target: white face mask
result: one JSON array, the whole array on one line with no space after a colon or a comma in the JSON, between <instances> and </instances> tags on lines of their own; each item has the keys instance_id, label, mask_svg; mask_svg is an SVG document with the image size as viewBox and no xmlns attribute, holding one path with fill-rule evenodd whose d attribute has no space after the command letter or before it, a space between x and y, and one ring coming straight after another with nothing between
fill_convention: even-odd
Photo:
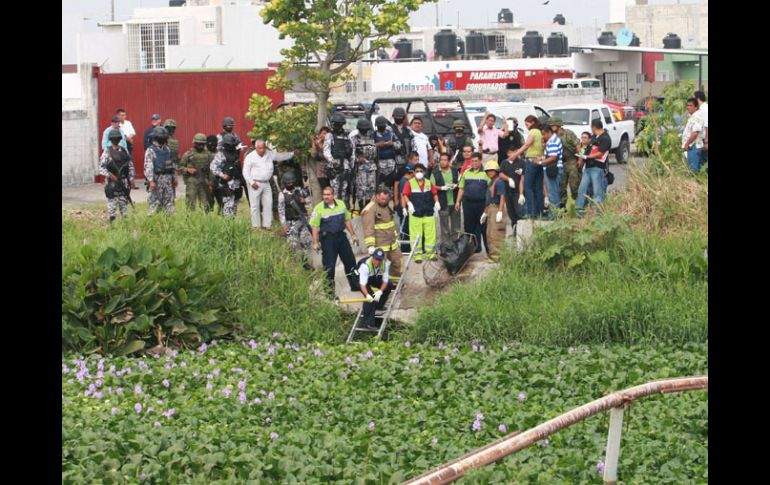
<instances>
[{"instance_id":1,"label":"white face mask","mask_svg":"<svg viewBox=\"0 0 770 485\"><path fill-rule=\"evenodd\" d=\"M422 172L419 172L415 173L415 178L418 180L422 180L424 178L424 174Z\"/></svg>"}]
</instances>

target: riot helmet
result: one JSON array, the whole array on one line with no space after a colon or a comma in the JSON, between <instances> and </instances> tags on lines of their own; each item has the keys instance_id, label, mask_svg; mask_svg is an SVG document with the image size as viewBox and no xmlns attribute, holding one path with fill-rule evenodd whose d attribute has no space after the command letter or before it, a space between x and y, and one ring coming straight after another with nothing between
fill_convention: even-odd
<instances>
[{"instance_id":1,"label":"riot helmet","mask_svg":"<svg viewBox=\"0 0 770 485\"><path fill-rule=\"evenodd\" d=\"M332 114L330 119L332 130L336 135L343 131L343 128L345 124L345 118L340 112L336 112Z\"/></svg>"},{"instance_id":2,"label":"riot helmet","mask_svg":"<svg viewBox=\"0 0 770 485\"><path fill-rule=\"evenodd\" d=\"M152 134L153 139L161 145L167 144L166 143L169 135L167 130L163 127L158 126L153 129Z\"/></svg>"},{"instance_id":3,"label":"riot helmet","mask_svg":"<svg viewBox=\"0 0 770 485\"><path fill-rule=\"evenodd\" d=\"M362 118L357 121L357 128L360 134L364 136L370 131L371 131L372 127L370 120L369 120L365 118Z\"/></svg>"},{"instance_id":4,"label":"riot helmet","mask_svg":"<svg viewBox=\"0 0 770 485\"><path fill-rule=\"evenodd\" d=\"M122 139L123 137L119 130L113 129L109 131L108 136L109 141L114 144L118 144Z\"/></svg>"}]
</instances>

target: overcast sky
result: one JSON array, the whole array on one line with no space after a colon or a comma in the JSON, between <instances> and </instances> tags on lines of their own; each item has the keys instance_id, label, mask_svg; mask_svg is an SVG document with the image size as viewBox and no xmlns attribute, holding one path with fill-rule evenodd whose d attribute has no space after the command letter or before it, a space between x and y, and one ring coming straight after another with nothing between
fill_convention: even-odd
<instances>
[{"instance_id":1,"label":"overcast sky","mask_svg":"<svg viewBox=\"0 0 770 485\"><path fill-rule=\"evenodd\" d=\"M515 23L530 24L549 23L557 13L564 15L568 23L593 26L595 22L601 27L608 21L608 0L550 0L549 5L542 5L544 0L440 0L438 6L441 25L457 24L457 14L460 13L460 23L464 26L482 26L495 21L498 13L502 8L509 8L513 13ZM111 4L113 0L62 0L62 64L76 63L75 37L78 32L95 32L99 30L95 23L110 20ZM129 19L134 8L145 7L168 7L168 0L115 0L115 20ZM410 26L436 25L436 4L427 4L412 16ZM649 4L697 3L704 0L649 0Z\"/></svg>"}]
</instances>

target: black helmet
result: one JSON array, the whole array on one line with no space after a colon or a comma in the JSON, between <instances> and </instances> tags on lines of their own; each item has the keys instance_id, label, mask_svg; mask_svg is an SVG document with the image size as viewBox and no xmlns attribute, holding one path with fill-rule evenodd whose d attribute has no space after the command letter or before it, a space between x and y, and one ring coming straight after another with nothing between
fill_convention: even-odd
<instances>
[{"instance_id":1,"label":"black helmet","mask_svg":"<svg viewBox=\"0 0 770 485\"><path fill-rule=\"evenodd\" d=\"M286 172L282 175L281 180L284 186L297 183L296 182L296 177L295 173L290 171L291 172Z\"/></svg>"},{"instance_id":2,"label":"black helmet","mask_svg":"<svg viewBox=\"0 0 770 485\"><path fill-rule=\"evenodd\" d=\"M398 117L396 116L405 117L406 115L406 113L404 108L402 107L397 107L393 110L392 115L394 117Z\"/></svg>"},{"instance_id":3,"label":"black helmet","mask_svg":"<svg viewBox=\"0 0 770 485\"><path fill-rule=\"evenodd\" d=\"M218 142L217 136L215 135L208 135L206 138L206 144L216 146Z\"/></svg>"},{"instance_id":4,"label":"black helmet","mask_svg":"<svg viewBox=\"0 0 770 485\"><path fill-rule=\"evenodd\" d=\"M384 127L388 125L388 120L383 116L378 116L375 120L375 125L378 129Z\"/></svg>"},{"instance_id":5,"label":"black helmet","mask_svg":"<svg viewBox=\"0 0 770 485\"><path fill-rule=\"evenodd\" d=\"M123 137L119 130L113 129L109 131L108 135L108 139L111 140L116 139L121 140Z\"/></svg>"},{"instance_id":6,"label":"black helmet","mask_svg":"<svg viewBox=\"0 0 770 485\"><path fill-rule=\"evenodd\" d=\"M344 124L346 120L342 114L338 112L334 112L331 116L330 120L332 124L338 123L339 124Z\"/></svg>"},{"instance_id":7,"label":"black helmet","mask_svg":"<svg viewBox=\"0 0 770 485\"><path fill-rule=\"evenodd\" d=\"M235 136L231 134L228 134L223 136L222 141L222 145L224 149L229 150L235 150L237 143Z\"/></svg>"},{"instance_id":8,"label":"black helmet","mask_svg":"<svg viewBox=\"0 0 770 485\"><path fill-rule=\"evenodd\" d=\"M368 131L372 129L371 121L365 118L362 118L357 121L357 129L360 131Z\"/></svg>"},{"instance_id":9,"label":"black helmet","mask_svg":"<svg viewBox=\"0 0 770 485\"><path fill-rule=\"evenodd\" d=\"M232 117L225 117L223 120L222 125L223 127L228 126L233 126L235 125L235 121L234 120Z\"/></svg>"},{"instance_id":10,"label":"black helmet","mask_svg":"<svg viewBox=\"0 0 770 485\"><path fill-rule=\"evenodd\" d=\"M164 127L158 126L153 129L152 134L152 138L158 141L159 143L164 144L168 138L168 131Z\"/></svg>"}]
</instances>

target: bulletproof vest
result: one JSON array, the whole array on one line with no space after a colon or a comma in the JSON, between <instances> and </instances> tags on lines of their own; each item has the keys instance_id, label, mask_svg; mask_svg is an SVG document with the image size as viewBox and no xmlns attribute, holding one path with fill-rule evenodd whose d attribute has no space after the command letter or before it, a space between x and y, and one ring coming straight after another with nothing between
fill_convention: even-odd
<instances>
[{"instance_id":1,"label":"bulletproof vest","mask_svg":"<svg viewBox=\"0 0 770 485\"><path fill-rule=\"evenodd\" d=\"M420 190L419 183L416 178L409 179L409 183L411 190L411 194L408 198L413 205L415 210L414 215L417 217L425 217L433 215L433 202L431 186L433 186L428 179L423 179L424 184L423 191Z\"/></svg>"},{"instance_id":2,"label":"bulletproof vest","mask_svg":"<svg viewBox=\"0 0 770 485\"><path fill-rule=\"evenodd\" d=\"M171 150L170 150L168 146L159 147L154 143L150 148L154 151L155 157L153 164L153 170L155 175L168 174L173 174L174 170Z\"/></svg>"},{"instance_id":3,"label":"bulletproof vest","mask_svg":"<svg viewBox=\"0 0 770 485\"><path fill-rule=\"evenodd\" d=\"M300 220L302 216L308 216L304 206L301 202L297 192L298 188L292 192L284 191L285 211L286 220ZM301 212L297 212L297 208L298 206ZM296 202L296 206L292 203L292 201Z\"/></svg>"},{"instance_id":4,"label":"bulletproof vest","mask_svg":"<svg viewBox=\"0 0 770 485\"><path fill-rule=\"evenodd\" d=\"M447 136L447 143L448 147L455 151L459 148L463 146L473 146L470 138L467 134L463 134L463 136L458 139L454 134Z\"/></svg>"},{"instance_id":5,"label":"bulletproof vest","mask_svg":"<svg viewBox=\"0 0 770 485\"><path fill-rule=\"evenodd\" d=\"M385 160L394 159L396 154L393 146L386 146L382 148L378 148L378 156L380 160ZM386 130L382 135L377 131L374 132L374 142L377 143L383 141L392 141L395 136L392 132Z\"/></svg>"},{"instance_id":6,"label":"bulletproof vest","mask_svg":"<svg viewBox=\"0 0 770 485\"><path fill-rule=\"evenodd\" d=\"M223 153L225 159L224 168L221 170L232 178L237 178L240 166L239 153L236 151L233 152L225 150L221 153Z\"/></svg>"},{"instance_id":7,"label":"bulletproof vest","mask_svg":"<svg viewBox=\"0 0 770 485\"><path fill-rule=\"evenodd\" d=\"M331 152L334 159L339 160L349 160L352 156L353 151L352 144L346 133L343 131L340 135L332 134Z\"/></svg>"},{"instance_id":8,"label":"bulletproof vest","mask_svg":"<svg viewBox=\"0 0 770 485\"><path fill-rule=\"evenodd\" d=\"M129 164L131 161L129 156L126 150L121 148L115 150L112 146L107 149L111 160L108 170L119 178L126 178L129 174Z\"/></svg>"},{"instance_id":9,"label":"bulletproof vest","mask_svg":"<svg viewBox=\"0 0 770 485\"><path fill-rule=\"evenodd\" d=\"M362 154L366 159L371 161L375 161L377 156L377 149L375 145L375 139L369 136L364 136L358 135L357 139L356 150L356 155Z\"/></svg>"},{"instance_id":10,"label":"bulletproof vest","mask_svg":"<svg viewBox=\"0 0 770 485\"><path fill-rule=\"evenodd\" d=\"M395 129L396 134L399 136L402 142L402 147L401 154L407 157L412 150L412 137L411 132L408 127L403 127L403 128L396 126Z\"/></svg>"},{"instance_id":11,"label":"bulletproof vest","mask_svg":"<svg viewBox=\"0 0 770 485\"><path fill-rule=\"evenodd\" d=\"M196 169L205 171L205 169L209 168L211 160L211 154L208 150L204 149L203 151L199 152L193 149L191 155L189 159L189 166Z\"/></svg>"}]
</instances>

